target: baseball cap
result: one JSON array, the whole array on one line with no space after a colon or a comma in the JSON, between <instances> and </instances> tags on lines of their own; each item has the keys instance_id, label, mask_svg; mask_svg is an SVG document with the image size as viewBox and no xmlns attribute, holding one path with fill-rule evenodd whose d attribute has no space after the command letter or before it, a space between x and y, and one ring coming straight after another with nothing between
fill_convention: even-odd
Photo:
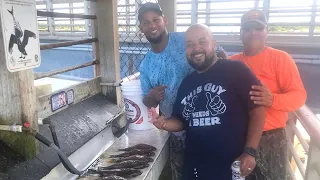
<instances>
[{"instance_id":1,"label":"baseball cap","mask_svg":"<svg viewBox=\"0 0 320 180\"><path fill-rule=\"evenodd\" d=\"M244 26L246 23L251 22L256 22L262 25L267 26L267 20L263 12L263 11L255 9L251 9L253 10L250 10L244 14L241 18L241 26Z\"/></svg>"},{"instance_id":2,"label":"baseball cap","mask_svg":"<svg viewBox=\"0 0 320 180\"><path fill-rule=\"evenodd\" d=\"M161 7L160 8L159 4L150 2L148 2L144 4L143 3L138 12L138 20L141 21L143 14L149 11L153 11L160 15L161 16L163 16L163 13Z\"/></svg>"}]
</instances>

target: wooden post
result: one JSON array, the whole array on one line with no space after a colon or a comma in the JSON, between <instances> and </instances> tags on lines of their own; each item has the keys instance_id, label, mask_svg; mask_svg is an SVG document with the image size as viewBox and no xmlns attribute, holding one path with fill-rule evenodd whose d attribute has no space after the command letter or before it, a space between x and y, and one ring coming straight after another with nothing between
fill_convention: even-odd
<instances>
[{"instance_id":1,"label":"wooden post","mask_svg":"<svg viewBox=\"0 0 320 180\"><path fill-rule=\"evenodd\" d=\"M168 23L167 30L170 32L176 32L176 7L177 3L176 0L158 0L158 2L162 9L164 14L164 16L168 18Z\"/></svg>"},{"instance_id":2,"label":"wooden post","mask_svg":"<svg viewBox=\"0 0 320 180\"><path fill-rule=\"evenodd\" d=\"M0 125L12 125L14 124L21 125L28 120L31 124L30 127L38 131L37 117L36 110L36 93L34 85L34 81L33 72L31 69L13 73L11 73L7 70L6 65L5 57L2 31L0 31L0 49L3 51L0 51L0 82L1 80L0 89L0 110ZM25 133L17 133L5 131L0 131L0 139L10 146L18 153L25 157L27 159L34 157L38 151L38 143L33 137L28 135Z\"/></svg>"},{"instance_id":3,"label":"wooden post","mask_svg":"<svg viewBox=\"0 0 320 180\"><path fill-rule=\"evenodd\" d=\"M97 25L98 29L97 30L98 36L97 36L99 44L99 54L101 78L102 83L108 83L120 81L120 69L119 38L118 29L117 6L117 0L97 0L95 9L97 17ZM103 94L107 96L116 101L119 106L121 105L121 93L119 87L113 87L103 86L102 89Z\"/></svg>"}]
</instances>

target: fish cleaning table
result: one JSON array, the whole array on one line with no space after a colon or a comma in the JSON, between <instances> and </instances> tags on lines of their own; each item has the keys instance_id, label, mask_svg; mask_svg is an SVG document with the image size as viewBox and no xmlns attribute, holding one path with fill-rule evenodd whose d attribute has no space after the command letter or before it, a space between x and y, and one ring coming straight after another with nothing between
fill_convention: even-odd
<instances>
[{"instance_id":1,"label":"fish cleaning table","mask_svg":"<svg viewBox=\"0 0 320 180\"><path fill-rule=\"evenodd\" d=\"M128 132L125 133L106 150L90 168L90 169L94 169L98 167L103 167L111 165L109 156L114 154L118 154L122 153L118 151L118 149L125 148L141 143L145 143L146 144L151 145L157 148L153 157L154 161L150 163L149 167L142 169L142 174L134 178L130 178L130 180L158 180L167 160L169 156L169 142L168 144L169 133L165 131L161 131L157 129L143 130L142 131L132 130L129 129ZM92 178L89 176L85 178L89 180Z\"/></svg>"}]
</instances>

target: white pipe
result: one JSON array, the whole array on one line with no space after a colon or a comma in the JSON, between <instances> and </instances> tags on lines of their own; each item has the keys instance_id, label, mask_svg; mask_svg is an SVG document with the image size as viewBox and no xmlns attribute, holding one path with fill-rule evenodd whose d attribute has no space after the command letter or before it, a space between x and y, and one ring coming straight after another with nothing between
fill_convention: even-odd
<instances>
[{"instance_id":1,"label":"white pipe","mask_svg":"<svg viewBox=\"0 0 320 180\"><path fill-rule=\"evenodd\" d=\"M0 125L0 131L5 131L18 132L22 132L22 126L20 125Z\"/></svg>"}]
</instances>

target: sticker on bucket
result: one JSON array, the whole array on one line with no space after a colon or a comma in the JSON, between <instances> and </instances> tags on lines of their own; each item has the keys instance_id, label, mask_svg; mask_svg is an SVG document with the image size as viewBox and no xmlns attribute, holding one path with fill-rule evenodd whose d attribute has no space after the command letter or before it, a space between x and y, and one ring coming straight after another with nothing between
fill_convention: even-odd
<instances>
[{"instance_id":1,"label":"sticker on bucket","mask_svg":"<svg viewBox=\"0 0 320 180\"><path fill-rule=\"evenodd\" d=\"M141 111L139 106L134 102L128 99L124 98L126 112L127 114L127 120L131 122L129 123L141 124L143 121L143 117L140 118L141 114Z\"/></svg>"}]
</instances>

